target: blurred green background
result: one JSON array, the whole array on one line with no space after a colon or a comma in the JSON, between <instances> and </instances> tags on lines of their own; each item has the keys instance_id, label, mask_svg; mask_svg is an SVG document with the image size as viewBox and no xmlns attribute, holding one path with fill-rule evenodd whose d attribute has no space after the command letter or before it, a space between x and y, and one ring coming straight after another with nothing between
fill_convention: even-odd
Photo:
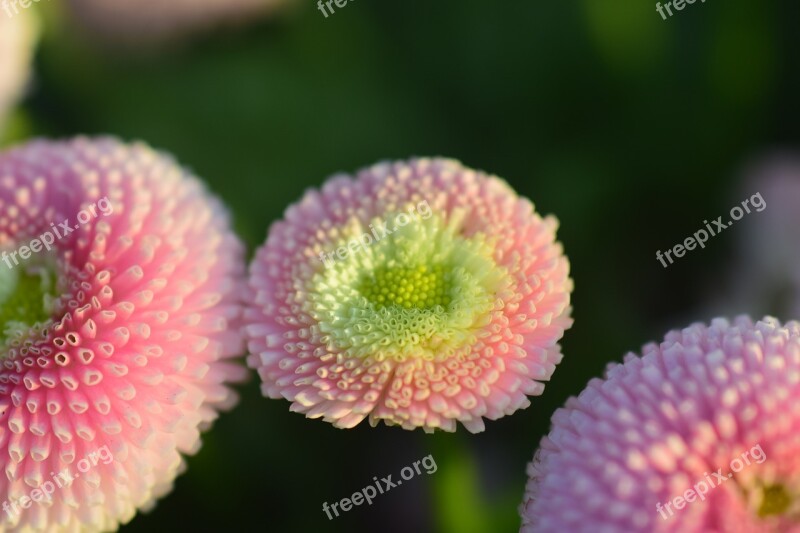
<instances>
[{"instance_id":1,"label":"blurred green background","mask_svg":"<svg viewBox=\"0 0 800 533\"><path fill-rule=\"evenodd\" d=\"M729 0L695 3L664 22L650 0L581 0L570 2L439 0L358 0L326 20L311 0L303 0L297 8L236 30L216 31L182 44L143 53L116 50L89 38L56 1L38 5L47 27L37 55L33 88L15 118L5 144L30 137L105 133L145 141L172 154L206 181L234 212L237 230L252 250L263 242L268 226L309 187L318 186L335 171L352 171L379 160L442 154L504 177L544 213L554 213L561 222L559 234L572 265L575 325L562 342L565 358L542 396L526 410L487 425L485 433L426 434L383 427L343 431L289 412L289 403L261 398L256 377L241 389L241 405L221 417L173 491L151 513L138 516L121 531L369 531L510 532L519 530L518 508L526 481L525 467L548 428L552 412L613 361L673 328L699 318L708 282L729 268L735 227L665 270L655 259L655 250L669 248L738 201L740 169L749 158L777 147L798 147L800 119L797 27L800 11L798 2ZM439 468L329 522L321 504L337 501L431 453Z\"/></svg>"}]
</instances>

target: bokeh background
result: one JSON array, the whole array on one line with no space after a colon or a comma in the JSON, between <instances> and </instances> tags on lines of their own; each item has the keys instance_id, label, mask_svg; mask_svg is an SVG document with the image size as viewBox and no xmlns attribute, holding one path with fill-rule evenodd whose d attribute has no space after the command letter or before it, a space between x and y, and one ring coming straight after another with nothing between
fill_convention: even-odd
<instances>
[{"instance_id":1,"label":"bokeh background","mask_svg":"<svg viewBox=\"0 0 800 533\"><path fill-rule=\"evenodd\" d=\"M35 7L44 24L29 95L13 115L2 142L6 146L33 136L63 137L78 134L112 134L128 140L140 139L171 153L200 176L233 209L237 230L253 252L288 205L336 171L352 171L379 160L442 154L504 177L543 212L555 214L562 223L558 234L573 265L575 324L562 341L565 357L545 391L527 410L488 424L485 433L426 434L385 427L344 430L288 412L289 403L261 398L256 377L241 389L241 404L218 421L173 492L150 513L139 516L121 531L429 532L517 532L526 465L548 428L552 412L625 353L693 320L708 320L709 301L724 301L727 275L736 264L736 243L752 214L665 270L654 257L754 193L741 181L748 164L776 150L796 150L800 136L800 68L797 27L800 4L791 1L713 0L691 5L664 22L650 0L580 0L565 2L442 0L357 0L325 19L311 0L301 0L270 16L158 46L114 46L92 36L59 0L43 0ZM321 503L337 501L430 454L439 467L329 522ZM770 313L787 320L779 308L751 309L727 308L725 314Z\"/></svg>"}]
</instances>

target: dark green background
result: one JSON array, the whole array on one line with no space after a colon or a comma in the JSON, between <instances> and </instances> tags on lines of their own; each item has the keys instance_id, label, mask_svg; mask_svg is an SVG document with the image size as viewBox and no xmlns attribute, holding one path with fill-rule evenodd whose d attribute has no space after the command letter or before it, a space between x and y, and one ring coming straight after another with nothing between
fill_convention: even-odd
<instances>
[{"instance_id":1,"label":"dark green background","mask_svg":"<svg viewBox=\"0 0 800 533\"><path fill-rule=\"evenodd\" d=\"M738 201L740 168L752 157L776 147L796 147L799 136L797 33L800 5L792 1L712 0L690 6L664 22L650 0L511 1L434 0L357 0L326 20L310 0L303 0L297 9L241 30L219 32L151 53L122 53L88 38L55 1L38 5L48 24L37 58L34 88L16 117L12 138L107 133L126 139L140 139L169 152L204 179L231 206L238 231L252 250L263 242L268 225L305 191L336 171L352 171L382 159L441 154L504 177L544 213L554 213L562 222L559 234L572 265L575 326L563 338L564 359L544 393L526 410L487 425L486 433L427 434L383 427L343 431L289 412L289 403L261 398L255 377L242 390L242 403L219 420L171 494L150 514L137 516L123 531L371 531L512 532L520 527L517 512L526 480L525 469L556 408L613 360L691 319L710 319L699 314L708 282L729 268L735 227L665 270L655 259L655 250L671 247ZM414 479L331 522L321 510L322 503L340 499L432 453L439 471Z\"/></svg>"}]
</instances>

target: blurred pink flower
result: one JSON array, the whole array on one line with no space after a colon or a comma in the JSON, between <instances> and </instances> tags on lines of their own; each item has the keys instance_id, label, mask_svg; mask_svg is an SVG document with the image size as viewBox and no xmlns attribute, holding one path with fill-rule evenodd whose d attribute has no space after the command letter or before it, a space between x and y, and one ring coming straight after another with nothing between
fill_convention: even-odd
<instances>
[{"instance_id":1,"label":"blurred pink flower","mask_svg":"<svg viewBox=\"0 0 800 533\"><path fill-rule=\"evenodd\" d=\"M32 11L23 9L13 17L8 17L5 12L0 10L0 131L2 131L8 112L20 99L29 80L31 72L31 65L38 36L38 22Z\"/></svg>"},{"instance_id":2,"label":"blurred pink flower","mask_svg":"<svg viewBox=\"0 0 800 533\"><path fill-rule=\"evenodd\" d=\"M698 324L667 334L663 343L644 346L642 358L629 353L622 364L610 364L605 380L593 379L584 391L552 416L553 426L528 468L529 480L521 510L524 532L591 532L626 533L668 531L678 533L800 531L797 519L800 508L800 447L797 412L800 377L800 324L767 318L754 324L744 316L731 323L717 318L708 326ZM765 459L745 465L741 454L748 452ZM700 482L705 481L708 489L699 499ZM698 485L694 498L686 492Z\"/></svg>"},{"instance_id":3,"label":"blurred pink flower","mask_svg":"<svg viewBox=\"0 0 800 533\"><path fill-rule=\"evenodd\" d=\"M520 198L503 180L443 159L420 159L407 162L385 163L361 171L355 179L344 175L332 177L320 191L312 190L271 227L268 239L251 264L249 309L246 313L250 351L249 364L260 372L265 396L292 401L292 410L349 429L368 417L373 426L380 421L410 429L455 431L457 420L473 433L484 430L483 417L493 420L529 406L527 395L540 395L562 357L558 341L571 323L569 264L554 236L558 222L552 217L541 219L528 199Z\"/></svg>"},{"instance_id":4,"label":"blurred pink flower","mask_svg":"<svg viewBox=\"0 0 800 533\"><path fill-rule=\"evenodd\" d=\"M171 0L167 1L155 0L67 0L75 19L87 27L94 33L108 40L133 44L143 44L182 37L188 34L222 25L227 25L247 21L283 6L288 0Z\"/></svg>"},{"instance_id":5,"label":"blurred pink flower","mask_svg":"<svg viewBox=\"0 0 800 533\"><path fill-rule=\"evenodd\" d=\"M19 513L1 512L0 530L47 531L111 531L168 492L184 465L181 454L193 454L200 446L199 431L209 427L219 410L231 407L237 399L226 383L244 378L245 369L227 360L245 351L240 332L242 287L244 282L243 247L231 231L225 208L199 182L168 157L140 144L124 145L114 139L79 139L63 142L36 141L0 154L0 249L4 254L0 270L0 459L6 471L0 482L0 501L16 502L66 467L75 472L75 462L106 445L115 462L98 466L54 494L52 504L36 503ZM39 251L16 266L23 247ZM57 229L62 238L39 237ZM50 252L40 243L53 240Z\"/></svg>"}]
</instances>

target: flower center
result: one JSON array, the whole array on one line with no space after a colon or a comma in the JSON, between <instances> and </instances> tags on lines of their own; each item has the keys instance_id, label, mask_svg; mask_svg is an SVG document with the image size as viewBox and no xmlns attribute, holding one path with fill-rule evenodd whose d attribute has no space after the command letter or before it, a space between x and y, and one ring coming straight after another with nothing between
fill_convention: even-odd
<instances>
[{"instance_id":1,"label":"flower center","mask_svg":"<svg viewBox=\"0 0 800 533\"><path fill-rule=\"evenodd\" d=\"M449 274L444 272L443 266L439 265L430 268L424 265L413 268L380 268L373 274L368 276L362 281L359 291L365 298L379 309L392 305L396 305L405 308L432 309L438 306L447 308L451 302L451 282Z\"/></svg>"},{"instance_id":2,"label":"flower center","mask_svg":"<svg viewBox=\"0 0 800 533\"><path fill-rule=\"evenodd\" d=\"M4 348L10 340L21 335L32 327L46 322L50 317L53 305L55 285L55 271L44 266L31 266L21 265L10 269L0 263L0 349ZM4 349L0 354L0 360L7 355Z\"/></svg>"},{"instance_id":3,"label":"flower center","mask_svg":"<svg viewBox=\"0 0 800 533\"><path fill-rule=\"evenodd\" d=\"M308 296L307 311L319 326L308 334L319 335L318 342L324 345L341 360L355 358L393 359L399 361L412 359L441 360L466 354L477 341L482 328L491 321L499 296L511 283L506 270L497 266L493 259L493 244L482 235L463 237L460 230L461 217L455 215L449 222L434 216L415 224L401 228L388 237L374 243L348 261L337 262L330 268L321 268L299 292ZM353 227L334 245L343 246L366 230L362 227ZM287 345L287 350L306 349Z\"/></svg>"},{"instance_id":4,"label":"flower center","mask_svg":"<svg viewBox=\"0 0 800 533\"><path fill-rule=\"evenodd\" d=\"M762 495L762 501L757 514L762 518L770 516L781 515L787 511L791 505L792 499L787 489L782 484L777 484L764 487Z\"/></svg>"}]
</instances>

